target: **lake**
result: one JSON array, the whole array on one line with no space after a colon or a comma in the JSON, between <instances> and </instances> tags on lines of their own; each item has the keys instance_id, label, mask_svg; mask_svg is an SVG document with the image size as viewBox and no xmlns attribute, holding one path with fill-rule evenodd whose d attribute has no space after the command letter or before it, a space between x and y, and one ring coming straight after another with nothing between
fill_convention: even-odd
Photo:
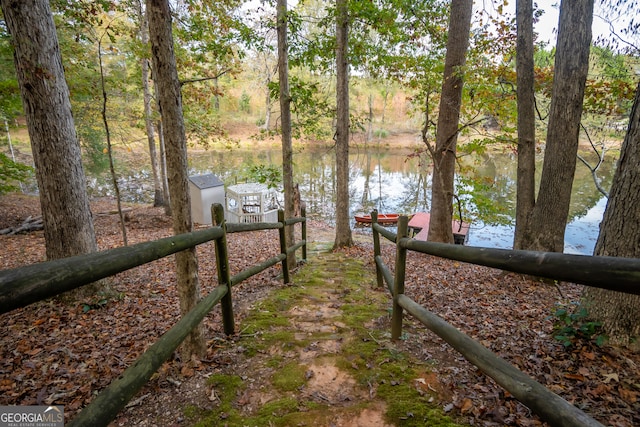
<instances>
[{"instance_id":1,"label":"lake","mask_svg":"<svg viewBox=\"0 0 640 427\"><path fill-rule=\"evenodd\" d=\"M395 212L406 214L430 210L430 190L432 170L425 156L417 154L409 148L395 149L374 146L366 147L352 147L350 153L350 205L351 215L376 209L380 212ZM468 244L474 247L512 248L516 190L516 155L508 149L504 151L465 156L460 158L460 172L456 182L456 188L464 221L471 222ZM294 150L294 181L300 185L301 198L307 203L307 216L333 224L335 207L335 153L331 148L308 146ZM568 225L565 238L565 253L592 254L607 199L596 190L590 170L579 161L574 182ZM244 181L249 167L253 165L271 165L281 168L282 158L280 149L257 147L253 149L237 148L203 152L192 152L189 156L189 175L214 173L228 185ZM124 200L151 203L153 193L149 170L142 169L119 179ZM91 196L112 194L108 176L89 178ZM616 159L611 156L599 169L598 176L605 190L610 187ZM583 156L595 163L595 155L583 152ZM539 158L537 175L539 180L542 158ZM453 211L459 212L457 203Z\"/></svg>"}]
</instances>

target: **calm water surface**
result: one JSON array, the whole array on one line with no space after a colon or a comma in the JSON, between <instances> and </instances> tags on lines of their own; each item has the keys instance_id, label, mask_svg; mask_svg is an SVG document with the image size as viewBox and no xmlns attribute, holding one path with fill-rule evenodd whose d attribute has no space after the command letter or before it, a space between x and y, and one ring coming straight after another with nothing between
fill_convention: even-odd
<instances>
[{"instance_id":1,"label":"calm water surface","mask_svg":"<svg viewBox=\"0 0 640 427\"><path fill-rule=\"evenodd\" d=\"M395 212L406 214L430 210L431 167L424 157L415 155L410 149L394 150L373 148L352 148L350 154L350 203L351 215L376 209L380 212ZM516 189L516 156L509 152L462 157L460 164L462 168L456 183L463 220L473 223L469 235L469 245L498 248L512 248ZM335 152L329 148L299 148L294 155L294 181L299 184L302 199L307 202L307 216L332 223L334 219L335 203ZM592 254L607 200L596 190L590 171L578 161L565 242L565 253ZM191 153L189 160L189 175L212 173L219 177L228 185L244 181L249 166L262 164L281 167L282 157L280 149L257 148L252 150L238 149ZM120 178L121 192L127 201L150 202L153 194L149 170L142 170ZM604 188L609 189L616 159L610 158L599 170L598 174ZM106 178L91 178L92 195L109 194L111 186Z\"/></svg>"}]
</instances>

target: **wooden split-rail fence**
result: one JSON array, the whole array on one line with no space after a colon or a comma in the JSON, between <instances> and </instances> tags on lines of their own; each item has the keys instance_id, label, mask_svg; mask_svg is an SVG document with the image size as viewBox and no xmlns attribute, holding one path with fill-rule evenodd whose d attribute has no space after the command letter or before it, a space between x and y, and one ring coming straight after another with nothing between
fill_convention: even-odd
<instances>
[{"instance_id":1,"label":"wooden split-rail fence","mask_svg":"<svg viewBox=\"0 0 640 427\"><path fill-rule=\"evenodd\" d=\"M393 298L393 306L391 332L392 338L397 340L401 337L404 311L413 316L491 378L539 416L553 426L589 427L603 425L563 399L432 312L419 305L405 294L405 280L407 253L412 251L538 277L575 283L632 294L640 295L640 259L597 256L569 255L558 253L481 248L416 240L409 237L408 217L400 216L396 234L377 223L377 211L371 213L373 221L372 225L377 281L379 287L386 285ZM394 274L385 264L381 255L380 236L396 244Z\"/></svg>"},{"instance_id":2,"label":"wooden split-rail fence","mask_svg":"<svg viewBox=\"0 0 640 427\"><path fill-rule=\"evenodd\" d=\"M214 240L219 285L205 297L164 334L117 379L104 390L70 422L68 426L107 426L172 354L189 334L217 304L221 305L224 332L229 335L234 333L234 320L231 288L243 281L278 263L282 263L283 282L289 283L290 275L287 260L298 249L302 248L302 259L307 260L305 209L301 208L301 217L285 219L283 210L278 211L278 222L273 223L227 224L224 220L224 208L219 204L213 204L212 213L216 225L210 228L126 247L50 261L0 272L0 313L4 313L65 292L192 247ZM279 229L280 253L260 264L252 266L233 276L230 275L226 238L226 233ZM285 226L292 226L301 222L301 241L288 247L285 237Z\"/></svg>"},{"instance_id":3,"label":"wooden split-rail fence","mask_svg":"<svg viewBox=\"0 0 640 427\"><path fill-rule=\"evenodd\" d=\"M56 260L0 272L0 314L65 292L206 242L215 240L218 278L219 285L183 317L72 420L68 426L107 426L177 348L186 337L217 304L221 303L224 331L227 335L235 332L231 291L233 286L266 269L281 262L284 282L289 283L288 256L301 248L303 260L307 258L306 221L304 207L299 218L285 219L282 211L278 211L278 223L226 224L223 207L218 204L211 207L216 226L207 229L96 253ZM519 273L640 295L640 259L601 257L469 247L416 240L409 237L407 216L400 216L396 234L377 223L377 212L373 211L372 224L377 283L381 288L385 283L393 298L391 333L393 340L401 337L404 311L416 318L548 423L554 426L603 426L596 421L433 313L427 310L405 295L404 290L407 253L413 251ZM230 277L225 234L279 228L280 254ZM381 255L381 236L396 244L394 273L385 265ZM298 223L302 225L302 240L294 245L287 247L284 228Z\"/></svg>"}]
</instances>

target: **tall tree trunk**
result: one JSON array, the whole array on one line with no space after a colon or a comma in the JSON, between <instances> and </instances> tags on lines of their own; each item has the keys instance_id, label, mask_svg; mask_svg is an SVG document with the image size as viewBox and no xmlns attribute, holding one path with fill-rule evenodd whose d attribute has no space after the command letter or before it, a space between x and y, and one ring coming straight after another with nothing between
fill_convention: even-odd
<instances>
[{"instance_id":1,"label":"tall tree trunk","mask_svg":"<svg viewBox=\"0 0 640 427\"><path fill-rule=\"evenodd\" d=\"M215 92L214 97L214 109L217 113L220 109L220 96L219 79L217 75L213 80L214 82L214 88Z\"/></svg>"},{"instance_id":2,"label":"tall tree trunk","mask_svg":"<svg viewBox=\"0 0 640 427\"><path fill-rule=\"evenodd\" d=\"M348 5L347 0L336 0L336 62L337 84L337 98L336 151L336 231L334 248L349 246L353 245L352 235L350 226L349 203L349 124L350 120L349 113L349 100L348 51Z\"/></svg>"},{"instance_id":3,"label":"tall tree trunk","mask_svg":"<svg viewBox=\"0 0 640 427\"><path fill-rule=\"evenodd\" d=\"M564 248L564 237L575 170L584 92L589 62L589 53L591 41L591 27L593 16L594 0L575 1L563 0L561 4L553 86L546 146L539 192L527 229L522 236L521 245L524 249L544 251L562 252Z\"/></svg>"},{"instance_id":4,"label":"tall tree trunk","mask_svg":"<svg viewBox=\"0 0 640 427\"><path fill-rule=\"evenodd\" d=\"M462 93L464 81L464 69L469 42L473 0L452 0L451 7L445 64L436 134L436 146L433 155L434 168L432 181L431 212L428 239L435 242L453 243L452 220L456 150Z\"/></svg>"},{"instance_id":5,"label":"tall tree trunk","mask_svg":"<svg viewBox=\"0 0 640 427\"><path fill-rule=\"evenodd\" d=\"M533 210L535 203L535 110L534 87L534 54L533 31L533 0L516 0L517 42L516 54L517 88L517 107L518 113L517 122L518 136L517 185L516 220L514 242L513 249L523 249L522 242L527 226L529 215Z\"/></svg>"},{"instance_id":6,"label":"tall tree trunk","mask_svg":"<svg viewBox=\"0 0 640 427\"><path fill-rule=\"evenodd\" d=\"M174 233L179 235L193 230L187 172L187 155L185 129L182 113L182 102L173 46L170 8L167 0L146 0L149 24L153 63L158 91L158 95L166 146L168 178ZM177 278L181 312L183 316L196 305L200 296L198 276L196 250L194 248L176 253ZM182 348L183 356L188 361L192 355L204 355L205 345L201 324L184 341Z\"/></svg>"},{"instance_id":7,"label":"tall tree trunk","mask_svg":"<svg viewBox=\"0 0 640 427\"><path fill-rule=\"evenodd\" d=\"M147 133L148 144L154 189L154 207L165 206L164 192L163 192L155 140L155 130L153 122L152 103L153 102L149 82L149 77L150 73L149 66L149 59L145 57L141 59L141 77L142 79L145 125ZM142 11L142 5L138 3L139 8L138 12L140 24L140 39L142 44L146 46L149 42L148 23L146 13Z\"/></svg>"},{"instance_id":8,"label":"tall tree trunk","mask_svg":"<svg viewBox=\"0 0 640 427\"><path fill-rule=\"evenodd\" d=\"M628 127L617 166L595 249L594 255L640 258L640 187L640 119L640 82L637 87ZM640 296L587 287L583 295L583 303L592 318L601 322L605 332L612 344L625 345L633 344L637 350L640 346Z\"/></svg>"},{"instance_id":9,"label":"tall tree trunk","mask_svg":"<svg viewBox=\"0 0 640 427\"><path fill-rule=\"evenodd\" d=\"M122 208L122 204L120 190L118 183L113 156L113 151L109 122L107 116L107 112L108 98L106 89L104 68L102 58L102 43L100 38L97 48L99 63L100 76L102 95L102 104L101 115L105 132L107 147L107 152L109 160L109 166L114 192L116 198L117 208L123 240L124 246L128 246L128 242L124 215Z\"/></svg>"},{"instance_id":10,"label":"tall tree trunk","mask_svg":"<svg viewBox=\"0 0 640 427\"><path fill-rule=\"evenodd\" d=\"M283 171L284 199L285 210L284 208L285 219L295 217L294 198L293 167L292 131L291 126L291 112L290 108L291 100L289 88L288 65L287 17L287 0L278 0L277 5L278 62L280 95L282 141ZM288 246L295 243L294 225L285 227L285 237ZM296 266L296 260L295 253L291 253L286 261L290 270Z\"/></svg>"},{"instance_id":11,"label":"tall tree trunk","mask_svg":"<svg viewBox=\"0 0 640 427\"><path fill-rule=\"evenodd\" d=\"M162 114L157 121L156 128L158 130L159 152L160 180L161 179L163 194L165 215L170 216L172 215L171 206L171 198L168 185L167 166L167 160L165 140L163 128ZM159 91L157 81L153 79L154 86L154 90L156 94L157 106L159 112L161 109L159 101Z\"/></svg>"},{"instance_id":12,"label":"tall tree trunk","mask_svg":"<svg viewBox=\"0 0 640 427\"><path fill-rule=\"evenodd\" d=\"M171 205L170 200L171 198L169 193L167 173L166 155L164 134L163 131L162 121L160 118L157 123L159 145L160 177L162 183L162 187L164 203L164 207L165 215L171 216Z\"/></svg>"},{"instance_id":13,"label":"tall tree trunk","mask_svg":"<svg viewBox=\"0 0 640 427\"><path fill-rule=\"evenodd\" d=\"M367 131L365 141L365 143L369 143L373 138L373 95L369 93L368 104L368 112L367 127Z\"/></svg>"},{"instance_id":14,"label":"tall tree trunk","mask_svg":"<svg viewBox=\"0 0 640 427\"><path fill-rule=\"evenodd\" d=\"M55 259L97 251L96 240L81 158L81 152L74 125L68 88L65 79L53 17L47 0L36 0L27 2L20 0L2 0L1 4L6 24L12 38L16 71L21 92L31 144L40 196L47 259ZM84 289L90 293L97 289Z\"/></svg>"}]
</instances>

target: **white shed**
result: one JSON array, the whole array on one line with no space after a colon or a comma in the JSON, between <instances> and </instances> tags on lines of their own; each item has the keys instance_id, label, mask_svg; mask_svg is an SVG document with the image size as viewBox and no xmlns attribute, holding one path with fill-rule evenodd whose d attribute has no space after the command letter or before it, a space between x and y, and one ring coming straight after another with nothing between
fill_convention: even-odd
<instances>
[{"instance_id":1,"label":"white shed","mask_svg":"<svg viewBox=\"0 0 640 427\"><path fill-rule=\"evenodd\" d=\"M229 186L226 193L225 216L226 220L231 223L278 222L277 214L278 208L277 191L273 189L269 189L266 184L254 183L246 183Z\"/></svg>"},{"instance_id":2,"label":"white shed","mask_svg":"<svg viewBox=\"0 0 640 427\"><path fill-rule=\"evenodd\" d=\"M207 174L189 177L189 188L191 201L192 219L194 223L203 224L212 224L211 208L211 204L218 203L224 206L225 200L224 184L219 178L212 174Z\"/></svg>"}]
</instances>

